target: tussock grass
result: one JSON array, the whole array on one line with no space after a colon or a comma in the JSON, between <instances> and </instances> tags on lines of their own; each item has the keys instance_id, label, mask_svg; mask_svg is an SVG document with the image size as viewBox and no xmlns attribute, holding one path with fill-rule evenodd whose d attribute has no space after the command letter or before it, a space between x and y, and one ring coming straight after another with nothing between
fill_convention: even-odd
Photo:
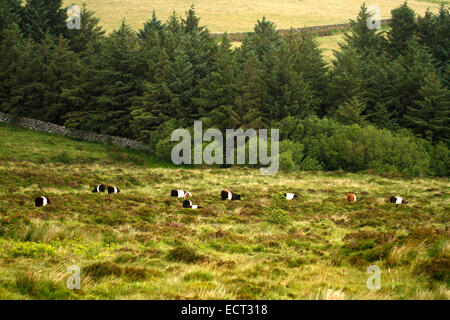
<instances>
[{"instance_id":1,"label":"tussock grass","mask_svg":"<svg viewBox=\"0 0 450 320\"><path fill-rule=\"evenodd\" d=\"M243 168L221 169L180 169L158 161L147 155L16 128L0 124L0 251L0 298L5 299L449 299L449 184L446 178L410 179L338 172L282 172L272 177L261 177L258 170ZM206 207L202 210L183 210L180 200L170 197L170 190L175 187L191 191L195 202ZM66 288L67 266L78 265L81 270L81 290L70 291ZM378 265L381 270L381 290L372 291L366 287L369 265ZM96 183L114 184L123 191L115 195L90 193ZM224 187L244 195L242 201L220 201L220 192ZM34 196L46 194L53 203L45 208L34 208ZM387 203L391 195L401 195L410 202L407 206ZM358 193L357 203L347 203L346 195L349 190ZM292 201L283 200L282 193L296 192L300 197ZM65 165L59 156L65 151L64 157L76 160ZM117 160L110 160L111 151L122 154ZM77 161L89 156L96 158L93 162Z\"/></svg>"}]
</instances>

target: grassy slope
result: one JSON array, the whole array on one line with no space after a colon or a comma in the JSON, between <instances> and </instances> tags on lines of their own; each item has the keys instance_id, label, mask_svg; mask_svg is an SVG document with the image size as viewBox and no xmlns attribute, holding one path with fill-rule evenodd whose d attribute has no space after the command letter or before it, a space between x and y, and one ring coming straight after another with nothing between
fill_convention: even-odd
<instances>
[{"instance_id":1,"label":"grassy slope","mask_svg":"<svg viewBox=\"0 0 450 320\"><path fill-rule=\"evenodd\" d=\"M161 299L208 298L323 299L401 299L405 298L446 299L450 297L448 278L450 248L448 227L450 207L448 179L393 179L368 175L339 173L281 173L272 177L263 177L254 169L181 169L162 164L145 155L16 128L0 124L0 299L36 298L41 299ZM205 206L204 211L191 211L181 208L181 202L168 196L173 186L189 190L194 194L194 202ZM70 264L82 267L82 290L70 291L64 286L69 275L65 272ZM366 267L375 264L382 269L382 288L378 291L368 291ZM93 185L100 182L117 185L123 192L114 196L90 193ZM229 188L244 195L242 202L224 202L217 200L222 188ZM34 208L33 197L44 194L51 198L52 204L42 209ZM411 204L398 206L385 203L388 195L403 195ZM280 195L288 190L300 194L300 200L287 202ZM352 204L346 203L346 191L358 192L359 202Z\"/></svg>"},{"instance_id":2,"label":"grassy slope","mask_svg":"<svg viewBox=\"0 0 450 320\"><path fill-rule=\"evenodd\" d=\"M82 0L78 4L86 3L90 9L94 10L101 19L101 23L108 32L119 26L123 17L135 28L141 28L143 23L150 18L154 9L160 19L166 20L174 10L179 14L184 14L191 4L194 4L202 23L207 25L211 32L244 32L251 31L257 20L264 16L275 22L278 28L284 28L345 23L351 18L356 16L363 1L359 0L284 0L280 1L266 0L239 0L227 1L193 0L189 1L178 0ZM404 0L379 0L374 3L381 8L382 18L389 18L391 10L401 5ZM439 4L423 1L409 0L408 5L422 15L428 7L437 8ZM74 0L65 0L64 5L71 5Z\"/></svg>"}]
</instances>

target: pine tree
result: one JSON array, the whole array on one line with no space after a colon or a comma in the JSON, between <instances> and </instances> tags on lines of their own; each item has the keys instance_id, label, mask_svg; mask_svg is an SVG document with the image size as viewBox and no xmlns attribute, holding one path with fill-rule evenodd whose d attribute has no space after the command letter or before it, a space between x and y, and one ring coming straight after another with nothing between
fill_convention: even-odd
<instances>
[{"instance_id":1,"label":"pine tree","mask_svg":"<svg viewBox=\"0 0 450 320\"><path fill-rule=\"evenodd\" d=\"M334 116L335 120L345 125L357 124L361 126L365 124L367 116L361 115L366 108L366 106L356 96L343 104L339 106Z\"/></svg>"},{"instance_id":2,"label":"pine tree","mask_svg":"<svg viewBox=\"0 0 450 320\"><path fill-rule=\"evenodd\" d=\"M425 82L419 91L421 98L422 99L414 101L413 105L407 107L407 114L405 117L413 131L421 136L432 140L436 142L442 141L448 144L450 141L450 92L448 88L442 86L438 77L433 72L425 78Z\"/></svg>"},{"instance_id":3,"label":"pine tree","mask_svg":"<svg viewBox=\"0 0 450 320\"><path fill-rule=\"evenodd\" d=\"M408 41L412 38L417 28L417 24L415 18L415 12L408 5L406 1L399 7L391 11L392 16L392 20L390 25L391 29L387 35L389 43L391 54L395 57L400 54L404 53L407 48Z\"/></svg>"},{"instance_id":4,"label":"pine tree","mask_svg":"<svg viewBox=\"0 0 450 320\"><path fill-rule=\"evenodd\" d=\"M319 45L313 35L306 33L296 33L291 30L291 31L286 38L286 41L292 61L294 69L297 73L302 73L304 79L310 86L320 105L319 113L324 116L325 112L326 106L324 105L328 80L327 76L328 68L326 63L323 58Z\"/></svg>"},{"instance_id":5,"label":"pine tree","mask_svg":"<svg viewBox=\"0 0 450 320\"><path fill-rule=\"evenodd\" d=\"M274 24L263 17L263 19L258 21L254 28L254 32L247 34L244 38L242 42L241 53L241 62L245 59L246 55L251 51L255 52L259 60L262 61L265 55L269 52L276 49L281 45L282 41L281 35L277 31Z\"/></svg>"},{"instance_id":6,"label":"pine tree","mask_svg":"<svg viewBox=\"0 0 450 320\"><path fill-rule=\"evenodd\" d=\"M20 0L3 0L0 4L0 42L3 40L6 30L11 28L13 24L20 26L21 24L21 17L23 13L23 8Z\"/></svg>"},{"instance_id":7,"label":"pine tree","mask_svg":"<svg viewBox=\"0 0 450 320\"><path fill-rule=\"evenodd\" d=\"M65 97L75 103L80 104L80 93L89 93L86 105L83 109L71 113L66 116L67 123L73 126L81 124L84 129L94 130L101 133L129 137L134 137L129 125L131 119L130 110L136 98L140 96L139 83L142 79L145 72L145 65L141 65L142 61L138 58L139 44L136 34L123 20L119 29L113 31L104 41L100 53L93 56L92 64L72 89L65 93ZM92 77L87 83L83 83L87 75ZM83 123L80 119L87 121Z\"/></svg>"},{"instance_id":8,"label":"pine tree","mask_svg":"<svg viewBox=\"0 0 450 320\"><path fill-rule=\"evenodd\" d=\"M154 12L153 10L152 17L152 18L148 20L144 23L144 27L138 31L139 38L142 40L146 40L150 37L154 37L156 32L159 36L159 37L163 37L164 33L166 29L166 25L159 20L157 19L155 10Z\"/></svg>"},{"instance_id":9,"label":"pine tree","mask_svg":"<svg viewBox=\"0 0 450 320\"><path fill-rule=\"evenodd\" d=\"M421 46L414 38L408 42L407 53L398 57L396 61L399 65L397 69L397 74L395 77L390 90L390 96L396 99L396 109L392 111L397 115L397 123L402 127L408 127L409 122L404 120L404 116L406 113L406 107L413 105L413 101L420 100L419 90L424 83L424 79L431 73L435 73L436 69L434 65L434 58L427 49Z\"/></svg>"},{"instance_id":10,"label":"pine tree","mask_svg":"<svg viewBox=\"0 0 450 320\"><path fill-rule=\"evenodd\" d=\"M142 98L137 100L134 106L131 114L133 118L132 123L133 129L141 135L148 136L149 132L156 130L162 123L171 119L190 120L198 118L198 116L192 102L194 88L193 84L194 80L194 72L186 54L179 47L174 54L174 60L170 60L165 51L161 51L157 74L153 81L144 81L144 93Z\"/></svg>"},{"instance_id":11,"label":"pine tree","mask_svg":"<svg viewBox=\"0 0 450 320\"><path fill-rule=\"evenodd\" d=\"M290 115L291 116L305 117L314 114L319 102L310 86L304 78L302 73L297 71L293 62L293 58L290 54L287 46L283 44L277 50L273 50L265 55L263 62L264 70L263 77L267 94L266 98L262 101L260 110L265 119L278 120Z\"/></svg>"},{"instance_id":12,"label":"pine tree","mask_svg":"<svg viewBox=\"0 0 450 320\"><path fill-rule=\"evenodd\" d=\"M11 23L1 32L0 51L0 56L2 57L0 60L0 110L4 112L11 112L10 101L10 93L14 85L13 81L11 81L12 76L15 71L15 65L22 51L21 49L23 41L21 32L17 24ZM1 8L0 13L1 15Z\"/></svg>"},{"instance_id":13,"label":"pine tree","mask_svg":"<svg viewBox=\"0 0 450 320\"><path fill-rule=\"evenodd\" d=\"M181 21L181 25L183 29L186 33L191 33L196 34L201 33L204 29L205 28L199 25L200 19L196 16L195 9L194 5L192 5L188 11L186 13L186 19L182 19Z\"/></svg>"},{"instance_id":14,"label":"pine tree","mask_svg":"<svg viewBox=\"0 0 450 320\"><path fill-rule=\"evenodd\" d=\"M338 52L335 50L335 55L336 59L332 62L332 66L329 77L327 92L327 104L331 107L326 111L332 115L337 107L355 96L362 97L365 83L362 58L358 53L356 49L346 48Z\"/></svg>"},{"instance_id":15,"label":"pine tree","mask_svg":"<svg viewBox=\"0 0 450 320\"><path fill-rule=\"evenodd\" d=\"M89 47L93 49L97 52L100 50L100 43L104 38L105 32L99 24L100 19L95 16L93 11L88 10L84 3L81 12L81 29L77 30L78 29L66 30L66 37L70 42L70 47L74 52L82 54L82 56L86 55Z\"/></svg>"},{"instance_id":16,"label":"pine tree","mask_svg":"<svg viewBox=\"0 0 450 320\"><path fill-rule=\"evenodd\" d=\"M200 84L200 97L193 100L199 107L199 112L202 117L209 117L212 110L222 106L232 106L238 93L237 74L238 76L238 66L236 62L235 57L231 49L231 43L227 35L223 35L219 48L213 59L213 70Z\"/></svg>"},{"instance_id":17,"label":"pine tree","mask_svg":"<svg viewBox=\"0 0 450 320\"><path fill-rule=\"evenodd\" d=\"M419 42L429 48L435 59L435 64L444 82L444 84L448 86L450 82L450 37L448 36L450 33L450 14L448 6L442 4L437 15L428 10L423 18L419 16L417 31Z\"/></svg>"},{"instance_id":18,"label":"pine tree","mask_svg":"<svg viewBox=\"0 0 450 320\"><path fill-rule=\"evenodd\" d=\"M3 101L2 108L11 113L61 124L63 115L68 111L68 107L64 102L61 96L62 89L70 86L74 78L74 73L79 70L78 57L68 49L68 41L60 37L56 45L48 34L41 43L37 43L30 39L18 47L19 53L16 60L13 62L8 70L10 74L9 85L9 96L7 101Z\"/></svg>"},{"instance_id":19,"label":"pine tree","mask_svg":"<svg viewBox=\"0 0 450 320\"><path fill-rule=\"evenodd\" d=\"M375 29L368 29L367 23L371 15L368 11L368 9L364 3L361 7L356 21L351 19L350 20L350 26L351 30L350 33L345 33L345 42L340 44L341 49L351 48L356 49L358 53L365 55L374 55L382 53L385 47L385 41L383 36L383 32L379 32Z\"/></svg>"},{"instance_id":20,"label":"pine tree","mask_svg":"<svg viewBox=\"0 0 450 320\"><path fill-rule=\"evenodd\" d=\"M56 40L60 34L66 35L68 29L66 25L67 14L65 10L61 8L62 4L62 0L48 0L44 1L40 0L27 0L23 10L22 29L26 37L30 37L36 41L42 41L47 33L50 35L52 39Z\"/></svg>"}]
</instances>

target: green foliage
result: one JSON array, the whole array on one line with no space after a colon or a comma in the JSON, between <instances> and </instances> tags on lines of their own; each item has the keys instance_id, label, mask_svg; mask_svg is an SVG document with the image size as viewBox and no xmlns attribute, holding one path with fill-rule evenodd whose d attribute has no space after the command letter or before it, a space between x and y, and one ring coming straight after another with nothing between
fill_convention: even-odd
<instances>
[{"instance_id":1,"label":"green foliage","mask_svg":"<svg viewBox=\"0 0 450 320\"><path fill-rule=\"evenodd\" d=\"M361 126L365 123L365 118L368 116L362 116L363 111L366 109L366 106L358 100L355 96L354 98L340 106L338 108L334 116L335 120L340 123L346 125L357 124Z\"/></svg>"},{"instance_id":2,"label":"green foliage","mask_svg":"<svg viewBox=\"0 0 450 320\"><path fill-rule=\"evenodd\" d=\"M0 110L90 131L138 139L150 145L159 157L169 160L174 142L170 141L171 131L180 128L192 128L193 121L202 120L205 125L221 130L281 128L280 166L285 170L384 170L411 175L447 175L442 142L449 147L448 100L449 67L448 50L449 19L448 7L442 5L437 15L429 11L415 21L415 14L406 3L392 11L393 21L388 34L366 27L371 14L364 3L356 19L350 21L351 28L330 66L325 63L315 38L310 34L291 31L283 34L265 17L257 21L253 33L246 34L241 47L234 50L227 35L218 40L211 36L207 28L202 26L193 6L181 17L174 12L165 23L157 19L155 11L139 32L133 31L124 20L120 28L105 36L94 13L83 6L81 30L68 30L65 24L65 13L60 1L29 1L23 6L16 0L4 0L0 6ZM142 158L127 156L122 152L111 152L110 159L143 165ZM54 162L69 164L82 160L62 152L53 157ZM397 130L410 129L419 137L429 140L432 145Z\"/></svg>"},{"instance_id":3,"label":"green foliage","mask_svg":"<svg viewBox=\"0 0 450 320\"><path fill-rule=\"evenodd\" d=\"M25 35L31 38L35 41L39 42L45 39L47 34L55 41L57 40L60 35L65 35L68 29L65 21L67 17L66 11L62 8L62 0L50 0L46 1L36 0L27 0L23 10L22 25L22 29Z\"/></svg>"},{"instance_id":4,"label":"green foliage","mask_svg":"<svg viewBox=\"0 0 450 320\"><path fill-rule=\"evenodd\" d=\"M413 36L417 28L415 13L408 5L406 1L399 7L391 11L392 16L392 20L390 26L391 28L387 35L389 41L390 49L393 55L396 56L403 53L407 50L407 43Z\"/></svg>"},{"instance_id":5,"label":"green foliage","mask_svg":"<svg viewBox=\"0 0 450 320\"><path fill-rule=\"evenodd\" d=\"M450 92L447 87L443 87L435 74L431 73L425 78L425 82L419 91L420 96L420 100L413 101L413 105L408 107L407 114L405 117L413 131L421 136L432 140L436 142L441 141L448 143L450 143Z\"/></svg>"},{"instance_id":6,"label":"green foliage","mask_svg":"<svg viewBox=\"0 0 450 320\"><path fill-rule=\"evenodd\" d=\"M34 258L43 256L48 255L50 256L55 255L55 251L51 245L32 242L21 242L14 245L10 252L15 257L20 256Z\"/></svg>"}]
</instances>

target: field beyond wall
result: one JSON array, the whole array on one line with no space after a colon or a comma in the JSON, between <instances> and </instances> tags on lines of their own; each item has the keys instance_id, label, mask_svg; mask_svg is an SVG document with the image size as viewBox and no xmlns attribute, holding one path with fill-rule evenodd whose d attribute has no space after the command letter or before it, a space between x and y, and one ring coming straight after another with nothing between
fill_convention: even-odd
<instances>
[{"instance_id":1,"label":"field beyond wall","mask_svg":"<svg viewBox=\"0 0 450 320\"><path fill-rule=\"evenodd\" d=\"M449 239L450 186L447 178L411 179L339 172L309 172L281 173L270 177L261 176L258 170L242 168L221 169L217 168L188 169L175 167L143 154L0 124L0 299L449 299L450 244ZM169 197L172 188L192 191L194 203L205 206L203 210L193 211L181 208L181 200ZM70 291L65 285L68 278L67 268L72 265L81 267L81 290ZM367 266L376 265L381 269L381 289L373 291L367 288ZM90 193L96 183L118 186L123 191L116 195ZM218 199L223 187L242 194L242 201L224 202ZM46 208L34 208L34 197L46 194L52 201ZM410 201L406 206L386 203L390 195L401 196ZM346 200L347 191L357 192L358 202L349 204ZM284 192L296 192L299 200L287 201L282 197Z\"/></svg>"},{"instance_id":2,"label":"field beyond wall","mask_svg":"<svg viewBox=\"0 0 450 320\"><path fill-rule=\"evenodd\" d=\"M71 0L64 0L64 7L74 3L81 6L84 1L90 10L95 11L103 28L109 32L120 26L122 18L126 18L127 22L136 30L140 29L145 21L151 18L154 9L158 18L164 21L175 11L181 16L194 3L197 14L201 19L201 24L207 26L212 33L233 32L247 32L252 31L256 21L264 16L269 20L275 22L278 29L287 29L291 27L301 27L347 23L350 18L355 18L363 2L362 0L284 0L280 1L266 0L194 0L188 1L178 0L82 0L78 2ZM376 5L381 8L381 15L383 19L391 17L391 10L400 6L405 0L378 0L373 2L366 1L367 6ZM409 0L407 4L419 14L423 14L428 7L435 10L439 6L436 1L425 1Z\"/></svg>"}]
</instances>

